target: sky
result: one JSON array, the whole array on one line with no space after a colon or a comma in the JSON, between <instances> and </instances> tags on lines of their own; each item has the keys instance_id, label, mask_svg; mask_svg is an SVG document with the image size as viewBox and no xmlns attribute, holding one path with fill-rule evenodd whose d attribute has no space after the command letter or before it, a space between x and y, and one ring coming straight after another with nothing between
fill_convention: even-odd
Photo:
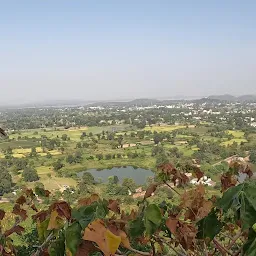
<instances>
[{"instance_id":1,"label":"sky","mask_svg":"<svg viewBox=\"0 0 256 256\"><path fill-rule=\"evenodd\" d=\"M0 2L0 104L38 102L56 100L113 100L143 98L199 97L215 94L256 94L256 15L256 1L218 0L211 1L185 0L122 0L80 0L71 1L67 0L9 0Z\"/></svg>"}]
</instances>

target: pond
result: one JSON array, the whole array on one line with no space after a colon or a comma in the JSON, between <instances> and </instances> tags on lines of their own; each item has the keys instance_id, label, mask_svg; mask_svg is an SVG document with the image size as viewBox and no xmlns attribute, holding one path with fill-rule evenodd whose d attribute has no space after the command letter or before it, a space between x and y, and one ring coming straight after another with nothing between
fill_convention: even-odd
<instances>
[{"instance_id":1,"label":"pond","mask_svg":"<svg viewBox=\"0 0 256 256\"><path fill-rule=\"evenodd\" d=\"M107 182L109 176L116 176L118 177L120 182L125 178L131 178L138 184L144 184L146 181L148 177L154 177L154 173L150 170L148 170L141 168L135 168L131 166L128 166L124 167L115 167L111 169L102 169L104 170L91 169L77 173L78 177L82 177L83 173L86 172L90 172L94 177L96 181L98 181Z\"/></svg>"}]
</instances>

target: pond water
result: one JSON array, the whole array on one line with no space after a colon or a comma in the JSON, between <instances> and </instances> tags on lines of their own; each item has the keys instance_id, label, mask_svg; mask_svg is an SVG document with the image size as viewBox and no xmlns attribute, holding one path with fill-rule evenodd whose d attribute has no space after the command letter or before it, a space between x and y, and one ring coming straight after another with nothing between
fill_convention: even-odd
<instances>
[{"instance_id":1,"label":"pond water","mask_svg":"<svg viewBox=\"0 0 256 256\"><path fill-rule=\"evenodd\" d=\"M111 169L102 169L104 170L91 169L77 173L78 177L82 177L83 173L86 172L90 172L94 177L96 181L98 181L107 182L109 176L116 176L118 177L120 182L125 178L131 178L138 184L144 184L146 181L148 177L154 177L154 173L150 170L148 170L141 168L135 168L131 166L128 166L124 167L115 167Z\"/></svg>"}]
</instances>

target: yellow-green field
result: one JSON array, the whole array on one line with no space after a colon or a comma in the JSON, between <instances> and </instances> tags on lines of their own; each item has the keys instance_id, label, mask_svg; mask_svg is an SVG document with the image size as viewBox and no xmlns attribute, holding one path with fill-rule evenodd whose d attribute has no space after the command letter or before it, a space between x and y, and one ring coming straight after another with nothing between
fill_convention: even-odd
<instances>
[{"instance_id":1,"label":"yellow-green field","mask_svg":"<svg viewBox=\"0 0 256 256\"><path fill-rule=\"evenodd\" d=\"M228 134L232 134L235 138L243 138L244 136L244 132L237 130L233 131L235 130L228 130L227 132Z\"/></svg>"},{"instance_id":2,"label":"yellow-green field","mask_svg":"<svg viewBox=\"0 0 256 256\"><path fill-rule=\"evenodd\" d=\"M31 148L17 148L12 150L13 154L13 157L18 158L22 158L28 156L31 152ZM52 155L60 155L61 153L60 151L56 150L50 150L52 151L43 152L43 149L40 147L36 147L36 152L37 152L39 156L45 156L47 155L47 152L50 153ZM0 153L0 158L4 158L6 156L2 153Z\"/></svg>"},{"instance_id":3,"label":"yellow-green field","mask_svg":"<svg viewBox=\"0 0 256 256\"><path fill-rule=\"evenodd\" d=\"M233 139L226 141L222 142L221 145L225 146L229 146L233 144L235 142L239 144L241 144L243 142L247 142L247 140L245 139L240 139L236 138L238 139Z\"/></svg>"},{"instance_id":4,"label":"yellow-green field","mask_svg":"<svg viewBox=\"0 0 256 256\"><path fill-rule=\"evenodd\" d=\"M51 167L42 166L37 168L37 172L40 178L40 180L39 181L43 183L45 187L45 189L52 190L62 190L64 185L69 186L76 186L77 182L73 179L71 178L57 177L54 172L52 167ZM28 185L31 187L33 187L35 183L33 182L29 183Z\"/></svg>"},{"instance_id":5,"label":"yellow-green field","mask_svg":"<svg viewBox=\"0 0 256 256\"><path fill-rule=\"evenodd\" d=\"M85 132L89 131L87 127L81 127L79 128L62 129L58 130L47 130L43 129L31 130L25 130L20 133L21 134L12 134L9 136L11 140L12 139L17 139L19 136L31 138L35 137L36 138L41 138L41 136L46 136L49 138L54 138L58 136L60 137L64 134L68 135L69 138L74 141L79 141L80 139L81 134L85 131Z\"/></svg>"},{"instance_id":6,"label":"yellow-green field","mask_svg":"<svg viewBox=\"0 0 256 256\"><path fill-rule=\"evenodd\" d=\"M155 125L156 126L150 126L152 127L148 126L143 129L145 130L149 130L153 132L155 131L158 132L169 132L174 130L186 128L186 126L180 125L163 125L159 126Z\"/></svg>"}]
</instances>

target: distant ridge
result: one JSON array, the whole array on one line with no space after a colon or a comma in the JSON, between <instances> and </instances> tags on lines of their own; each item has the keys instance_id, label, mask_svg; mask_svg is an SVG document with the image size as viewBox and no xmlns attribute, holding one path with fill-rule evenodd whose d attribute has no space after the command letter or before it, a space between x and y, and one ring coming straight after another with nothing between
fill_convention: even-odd
<instances>
[{"instance_id":1,"label":"distant ridge","mask_svg":"<svg viewBox=\"0 0 256 256\"><path fill-rule=\"evenodd\" d=\"M213 100L225 101L234 102L256 102L256 95L248 94L249 95L244 95L236 97L232 95L228 94L223 94L225 95L212 95L206 98Z\"/></svg>"}]
</instances>

